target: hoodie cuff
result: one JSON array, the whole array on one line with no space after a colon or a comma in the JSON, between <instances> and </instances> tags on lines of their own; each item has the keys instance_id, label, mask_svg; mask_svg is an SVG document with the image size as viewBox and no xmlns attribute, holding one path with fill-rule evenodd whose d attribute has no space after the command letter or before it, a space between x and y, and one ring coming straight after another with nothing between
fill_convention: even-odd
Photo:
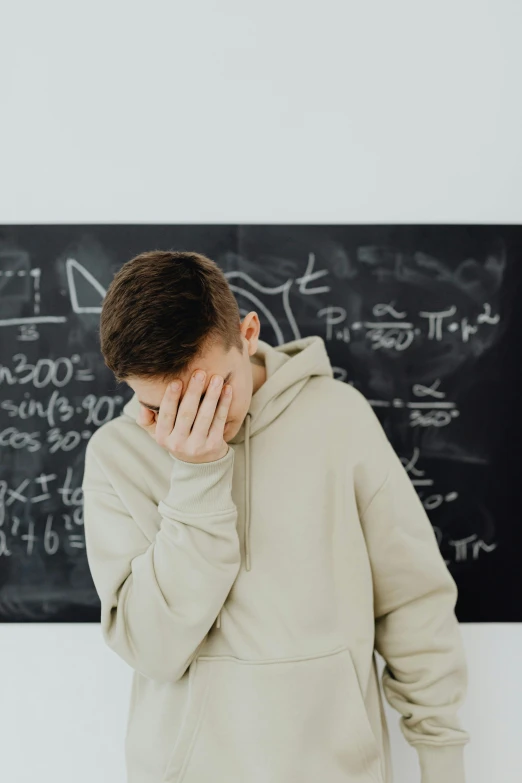
<instances>
[{"instance_id":1,"label":"hoodie cuff","mask_svg":"<svg viewBox=\"0 0 522 783\"><path fill-rule=\"evenodd\" d=\"M417 751L419 759L421 771L421 783L465 783L464 756L464 745L442 745L422 744L416 743L415 747Z\"/></svg>"},{"instance_id":2,"label":"hoodie cuff","mask_svg":"<svg viewBox=\"0 0 522 783\"><path fill-rule=\"evenodd\" d=\"M168 494L158 507L162 514L162 507L193 515L203 515L230 511L236 508L231 496L234 458L235 454L233 448L229 446L227 453L221 458L212 462L198 463L192 463L181 460L169 453L174 463L172 469Z\"/></svg>"}]
</instances>

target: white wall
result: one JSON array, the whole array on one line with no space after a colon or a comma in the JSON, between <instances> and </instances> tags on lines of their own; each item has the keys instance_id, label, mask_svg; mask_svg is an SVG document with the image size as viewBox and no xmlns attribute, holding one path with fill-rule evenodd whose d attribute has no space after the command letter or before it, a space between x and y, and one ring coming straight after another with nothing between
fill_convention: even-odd
<instances>
[{"instance_id":1,"label":"white wall","mask_svg":"<svg viewBox=\"0 0 522 783\"><path fill-rule=\"evenodd\" d=\"M365 2L293 0L176 2L91 1L80 5L63 0L22 1L5 5L0 23L0 223L57 222L427 222L521 222L522 111L520 98L522 5L514 0L440 0L436 4L402 0ZM98 626L0 626L0 779L6 783L123 783L123 745L130 671L101 642ZM469 783L516 783L522 776L520 728L522 625L465 625L463 629L470 664L470 695L461 716L473 739L466 752ZM396 730L396 713L390 714L397 783L418 782L415 755Z\"/></svg>"},{"instance_id":2,"label":"white wall","mask_svg":"<svg viewBox=\"0 0 522 783\"><path fill-rule=\"evenodd\" d=\"M0 696L0 780L5 783L125 783L123 747L132 670L102 643L98 624L75 625L0 625L0 666L3 675ZM463 628L469 667L469 696L460 714L464 725L472 735L472 743L465 748L468 783L520 783L522 766L520 703L520 655L522 648L522 625L465 624ZM396 783L419 783L417 755L400 734L397 714L386 703Z\"/></svg>"}]
</instances>

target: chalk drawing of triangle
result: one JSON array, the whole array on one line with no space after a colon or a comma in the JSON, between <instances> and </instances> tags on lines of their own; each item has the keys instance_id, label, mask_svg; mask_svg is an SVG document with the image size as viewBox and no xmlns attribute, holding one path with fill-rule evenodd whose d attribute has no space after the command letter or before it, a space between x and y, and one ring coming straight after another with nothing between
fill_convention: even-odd
<instances>
[{"instance_id":1,"label":"chalk drawing of triangle","mask_svg":"<svg viewBox=\"0 0 522 783\"><path fill-rule=\"evenodd\" d=\"M73 311L76 313L100 313L102 308L102 303L98 306L81 306L79 303L77 285L77 278L79 277L78 283L83 287L86 281L100 296L103 301L106 291L96 279L83 265L73 258L66 259L66 273L70 299Z\"/></svg>"}]
</instances>

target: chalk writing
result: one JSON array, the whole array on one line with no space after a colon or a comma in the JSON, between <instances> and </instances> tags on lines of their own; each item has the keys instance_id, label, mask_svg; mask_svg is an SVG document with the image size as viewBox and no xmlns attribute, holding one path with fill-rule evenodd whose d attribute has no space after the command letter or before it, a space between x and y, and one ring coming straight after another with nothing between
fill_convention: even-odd
<instances>
[{"instance_id":1,"label":"chalk writing","mask_svg":"<svg viewBox=\"0 0 522 783\"><path fill-rule=\"evenodd\" d=\"M61 547L72 549L85 549L83 529L83 492L80 486L72 486L73 471L68 467L62 479L56 473L40 474L31 479L24 479L15 486L10 484L5 480L0 480L0 557L11 557L15 543L22 541L25 554L30 557L36 552L35 547L42 546L42 552L49 556L55 555ZM47 505L49 501L57 501L65 510L58 514L46 514L44 527L40 536L35 532L39 505Z\"/></svg>"},{"instance_id":2,"label":"chalk writing","mask_svg":"<svg viewBox=\"0 0 522 783\"><path fill-rule=\"evenodd\" d=\"M480 437L479 414L482 397L470 401L478 357L494 347L507 326L500 294L507 262L504 247L494 245L487 257L473 258L475 245L463 251L470 227L443 260L425 249L408 251L392 246L390 235L382 229L341 227L293 227L285 231L270 227L242 228L237 243L229 244L227 228L209 227L193 235L195 248L213 231L218 238L208 251L222 267L242 316L255 309L262 323L261 337L275 346L313 334L323 337L336 381L360 389L381 420L430 519L443 556L450 567L478 572L477 561L494 562L503 537L496 534L496 520L486 507L480 492L489 464L488 442ZM131 247L160 246L156 230L165 247L186 244L188 234L171 227L139 227L139 235L124 227L110 227L119 240L109 248L109 234L89 228L41 227L24 248L0 235L0 558L16 592L17 579L46 586L49 605L71 587L74 577L85 602L96 600L93 585L87 585L81 483L83 451L96 429L118 416L131 393L115 384L99 353L99 315L110 280ZM14 605L0 587L0 619ZM404 247L413 247L412 229L403 228ZM418 230L415 241L422 242L425 232ZM438 233L433 247L442 247ZM215 247L226 249L214 257ZM45 242L46 231L55 243Z\"/></svg>"},{"instance_id":3,"label":"chalk writing","mask_svg":"<svg viewBox=\"0 0 522 783\"><path fill-rule=\"evenodd\" d=\"M487 302L483 304L483 311L476 316L474 324L466 315L457 321L453 320L458 308L454 306L438 311L419 311L409 320L406 311L397 311L392 303L379 303L373 306L372 311L373 316L391 316L393 320L367 320L347 322L349 318L347 308L337 305L329 305L317 311L317 319L325 325L324 335L325 341L340 341L348 343L357 338L367 340L374 351L381 350L400 352L406 352L416 341L424 339L430 341L441 342L447 334L457 334L463 343L468 343L473 335L477 334L480 326L496 326L500 321L499 315L491 315L491 305Z\"/></svg>"}]
</instances>

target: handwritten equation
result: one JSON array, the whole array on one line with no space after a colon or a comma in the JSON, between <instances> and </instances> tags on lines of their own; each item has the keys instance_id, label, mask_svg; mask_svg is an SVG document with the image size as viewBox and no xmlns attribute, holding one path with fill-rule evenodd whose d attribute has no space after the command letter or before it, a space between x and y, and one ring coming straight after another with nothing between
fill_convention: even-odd
<instances>
[{"instance_id":1,"label":"handwritten equation","mask_svg":"<svg viewBox=\"0 0 522 783\"><path fill-rule=\"evenodd\" d=\"M446 399L446 394L440 390L441 379L437 379L429 386L417 383L412 385L412 399L406 400L399 398L394 398L390 400L384 400L368 398L368 402L376 409L388 409L401 410L407 413L410 426L423 428L430 427L442 428L447 426L460 415L458 408L456 403ZM352 381L347 381L348 373L344 368L334 367L334 376L339 380L346 381L354 385Z\"/></svg>"},{"instance_id":2,"label":"handwritten equation","mask_svg":"<svg viewBox=\"0 0 522 783\"><path fill-rule=\"evenodd\" d=\"M425 470L420 468L419 461L421 457L420 451L416 446L410 458L401 458L401 461L427 512L436 510L447 504L455 503L459 498L459 492L454 489L444 493L436 492L434 479L428 475ZM450 557L445 557L446 564L478 560L481 553L489 553L494 551L498 545L495 541L486 542L476 533L458 538L451 536L444 536L442 529L438 525L433 525L435 534L440 548L450 552Z\"/></svg>"},{"instance_id":3,"label":"handwritten equation","mask_svg":"<svg viewBox=\"0 0 522 783\"><path fill-rule=\"evenodd\" d=\"M476 334L481 326L496 326L500 320L500 316L492 313L491 305L485 302L482 311L471 322L468 316L458 317L457 307L453 305L441 311L418 311L415 315L415 319L409 319L407 312L395 310L394 303L378 303L373 306L372 312L376 319L381 318L386 320L353 321L347 325L348 313L346 308L338 306L328 306L319 310L317 315L326 326L325 340L338 340L349 343L358 337L369 341L373 350L380 350L384 349L403 353L413 344L416 338L423 337L429 341L442 342L445 333L457 336L466 344Z\"/></svg>"},{"instance_id":4,"label":"handwritten equation","mask_svg":"<svg viewBox=\"0 0 522 783\"><path fill-rule=\"evenodd\" d=\"M63 547L69 552L86 549L83 528L83 488L73 486L73 469L67 467L65 477L60 481L56 473L41 474L33 478L25 478L15 486L10 486L6 480L0 480L0 557L11 557L15 546L18 552L21 548L27 557L31 557L40 546L42 554L53 556ZM51 501L65 509L59 513L47 513L45 509ZM42 530L42 514L45 520ZM39 510L43 503L44 511Z\"/></svg>"},{"instance_id":5,"label":"handwritten equation","mask_svg":"<svg viewBox=\"0 0 522 783\"><path fill-rule=\"evenodd\" d=\"M28 362L26 354L18 353L13 356L10 364L0 364L0 388L4 386L0 407L9 419L21 422L36 421L47 427L47 431L37 430L29 431L14 424L0 429L0 445L14 449L25 449L29 452L39 451L45 446L50 454L60 451L71 451L90 438L96 429L119 413L123 400L120 395L96 395L92 393L70 397L63 390L74 382L87 383L95 378L90 369L80 367L83 358L76 354L69 357L62 356L55 359L40 358L34 363ZM75 417L79 424L75 429L60 427ZM22 397L9 397L9 389L19 392L20 388L27 388ZM51 390L48 396L42 396L42 391Z\"/></svg>"}]
</instances>

